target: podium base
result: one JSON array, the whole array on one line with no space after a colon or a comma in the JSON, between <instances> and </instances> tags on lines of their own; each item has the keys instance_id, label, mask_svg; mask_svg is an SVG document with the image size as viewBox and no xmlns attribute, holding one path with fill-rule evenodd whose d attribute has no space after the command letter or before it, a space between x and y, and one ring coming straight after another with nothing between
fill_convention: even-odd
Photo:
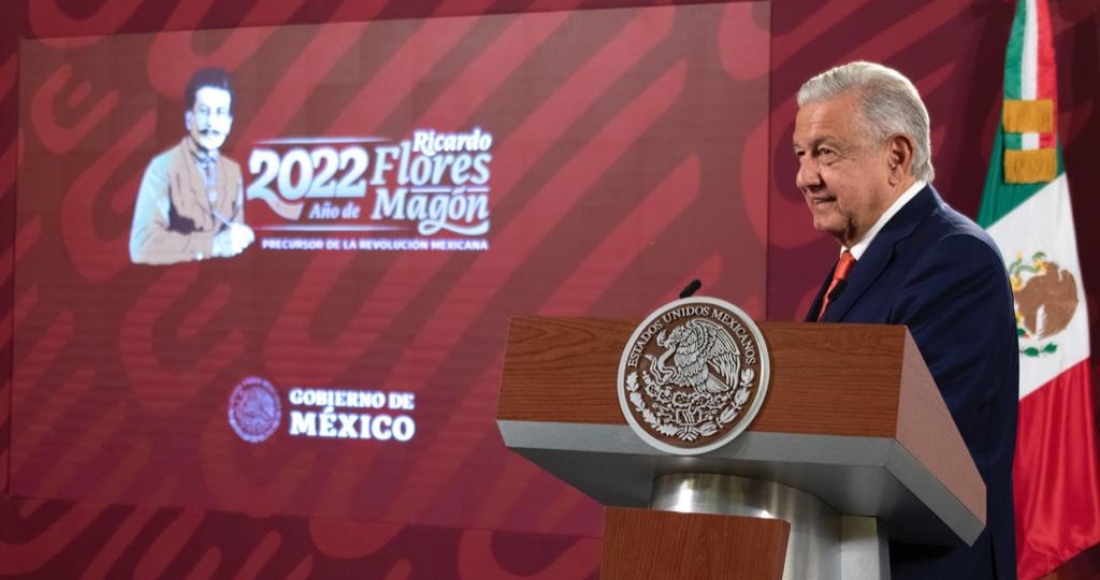
<instances>
[{"instance_id":1,"label":"podium base","mask_svg":"<svg viewBox=\"0 0 1100 580\"><path fill-rule=\"evenodd\" d=\"M669 474L655 480L651 509L684 513L698 513L782 520L791 524L783 568L782 580L889 580L888 545L883 526L873 518L842 515L813 495L776 483L733 476L705 474Z\"/></svg>"},{"instance_id":2,"label":"podium base","mask_svg":"<svg viewBox=\"0 0 1100 580\"><path fill-rule=\"evenodd\" d=\"M790 524L782 520L705 514L689 514L633 508L607 507L605 511L604 544L600 580L778 580L783 577L783 561Z\"/></svg>"}]
</instances>

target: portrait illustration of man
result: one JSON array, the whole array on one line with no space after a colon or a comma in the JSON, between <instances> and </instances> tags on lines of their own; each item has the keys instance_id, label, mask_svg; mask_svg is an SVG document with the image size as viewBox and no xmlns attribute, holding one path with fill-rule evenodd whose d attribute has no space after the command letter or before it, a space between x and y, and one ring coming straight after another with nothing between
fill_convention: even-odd
<instances>
[{"instance_id":1,"label":"portrait illustration of man","mask_svg":"<svg viewBox=\"0 0 1100 580\"><path fill-rule=\"evenodd\" d=\"M137 196L129 244L131 261L143 264L169 264L215 257L230 257L242 253L254 240L254 232L244 223L243 200L243 181L240 165L219 152L232 127L234 93L228 72L219 68L208 68L196 72L188 83L184 94L186 135L179 144L155 157L147 167Z\"/></svg>"}]
</instances>

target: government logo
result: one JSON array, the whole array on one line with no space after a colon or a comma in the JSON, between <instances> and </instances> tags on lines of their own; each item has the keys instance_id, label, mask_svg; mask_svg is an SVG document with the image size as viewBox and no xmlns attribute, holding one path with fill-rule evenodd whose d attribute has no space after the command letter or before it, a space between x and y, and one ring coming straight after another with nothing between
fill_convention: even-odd
<instances>
[{"instance_id":1,"label":"government logo","mask_svg":"<svg viewBox=\"0 0 1100 580\"><path fill-rule=\"evenodd\" d=\"M704 453L725 445L747 428L763 404L768 385L769 363L766 345L756 324L740 308L721 300L700 297L683 299L668 304L654 312L637 328L624 348L618 372L618 394L623 413L634 431L647 443L662 451L684 455Z\"/></svg>"},{"instance_id":2,"label":"government logo","mask_svg":"<svg viewBox=\"0 0 1100 580\"><path fill-rule=\"evenodd\" d=\"M264 379L257 377L249 377L239 383L229 397L228 418L230 425L240 438L251 443L259 443L270 437L278 428L281 418L281 407L278 395L272 385Z\"/></svg>"}]
</instances>

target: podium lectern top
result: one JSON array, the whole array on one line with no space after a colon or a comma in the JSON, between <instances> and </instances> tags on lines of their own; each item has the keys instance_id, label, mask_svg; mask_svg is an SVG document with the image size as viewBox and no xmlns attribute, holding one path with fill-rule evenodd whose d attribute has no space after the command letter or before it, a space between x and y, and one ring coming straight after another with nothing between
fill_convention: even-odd
<instances>
[{"instance_id":1,"label":"podium lectern top","mask_svg":"<svg viewBox=\"0 0 1100 580\"><path fill-rule=\"evenodd\" d=\"M880 518L892 539L925 543L973 543L985 525L985 486L908 330L901 326L782 323L758 322L771 355L771 381L767 398L753 425L727 446L692 457L669 455L647 445L631 430L621 411L615 384L621 351L636 326L632 321L584 318L517 317L511 320L499 398L498 421L505 445L607 506L648 507L655 478L674 473L714 473L771 481L806 491L846 514Z\"/></svg>"}]
</instances>

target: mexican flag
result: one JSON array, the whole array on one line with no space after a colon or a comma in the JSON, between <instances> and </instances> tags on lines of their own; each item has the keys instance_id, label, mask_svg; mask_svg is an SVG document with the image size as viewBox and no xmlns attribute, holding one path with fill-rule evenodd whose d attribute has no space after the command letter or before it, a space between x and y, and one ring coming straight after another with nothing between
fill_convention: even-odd
<instances>
[{"instance_id":1,"label":"mexican flag","mask_svg":"<svg viewBox=\"0 0 1100 580\"><path fill-rule=\"evenodd\" d=\"M1014 291L1020 347L1019 421L1014 471L1018 573L1020 580L1031 580L1046 575L1066 561L1100 541L1100 482L1090 376L1088 319L1081 280L1069 189L1057 136L1056 70L1047 0L1019 0L1006 55L1003 110L990 161L978 222L994 237L1002 252Z\"/></svg>"}]
</instances>

